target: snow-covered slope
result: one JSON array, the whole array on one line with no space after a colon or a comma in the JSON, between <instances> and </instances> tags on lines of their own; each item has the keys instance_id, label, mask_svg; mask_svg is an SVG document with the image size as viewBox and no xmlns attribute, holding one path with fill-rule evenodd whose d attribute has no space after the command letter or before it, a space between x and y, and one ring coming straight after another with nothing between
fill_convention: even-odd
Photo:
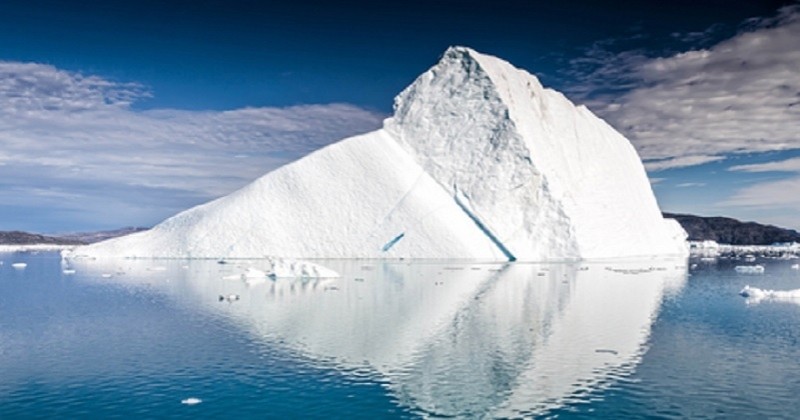
<instances>
[{"instance_id":1,"label":"snow-covered slope","mask_svg":"<svg viewBox=\"0 0 800 420\"><path fill-rule=\"evenodd\" d=\"M662 219L640 160L629 141L584 107L576 107L560 93L542 87L537 78L499 59L461 47L448 48L439 63L425 73L395 99L395 117L385 120L384 129L338 142L268 174L235 193L174 216L149 231L77 249L76 255L151 257L259 257L267 255L307 258L451 258L527 260L612 257L686 253L685 234L677 223Z\"/></svg>"}]
</instances>

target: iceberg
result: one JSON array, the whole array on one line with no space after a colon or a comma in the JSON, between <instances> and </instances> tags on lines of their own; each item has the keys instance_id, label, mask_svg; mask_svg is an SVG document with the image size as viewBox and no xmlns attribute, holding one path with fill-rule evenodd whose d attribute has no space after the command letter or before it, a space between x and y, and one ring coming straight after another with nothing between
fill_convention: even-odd
<instances>
[{"instance_id":1,"label":"iceberg","mask_svg":"<svg viewBox=\"0 0 800 420\"><path fill-rule=\"evenodd\" d=\"M543 87L535 76L500 59L463 47L450 47L439 61L395 98L394 113L377 131L341 140L271 172L234 193L175 215L152 229L75 249L72 256L166 258L386 258L473 259L497 261L529 261L687 254L686 234L676 221L662 217L640 159L630 142L584 106L576 106L560 93Z\"/></svg>"}]
</instances>

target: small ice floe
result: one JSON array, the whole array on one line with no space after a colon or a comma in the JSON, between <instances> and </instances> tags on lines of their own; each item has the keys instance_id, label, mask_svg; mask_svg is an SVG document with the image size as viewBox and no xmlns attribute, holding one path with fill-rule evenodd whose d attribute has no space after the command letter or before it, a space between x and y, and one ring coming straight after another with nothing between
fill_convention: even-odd
<instances>
[{"instance_id":1,"label":"small ice floe","mask_svg":"<svg viewBox=\"0 0 800 420\"><path fill-rule=\"evenodd\" d=\"M19 262L17 263L13 263L12 266L13 268L18 269L24 269L28 266L26 265L28 264Z\"/></svg>"},{"instance_id":2,"label":"small ice floe","mask_svg":"<svg viewBox=\"0 0 800 420\"><path fill-rule=\"evenodd\" d=\"M755 255L749 254L743 257L744 261L749 262L754 262L756 259Z\"/></svg>"},{"instance_id":3,"label":"small ice floe","mask_svg":"<svg viewBox=\"0 0 800 420\"><path fill-rule=\"evenodd\" d=\"M228 295L219 295L219 299L218 297L219 302L228 301L226 302L231 303L240 300L240 295L236 294L230 294Z\"/></svg>"},{"instance_id":4,"label":"small ice floe","mask_svg":"<svg viewBox=\"0 0 800 420\"><path fill-rule=\"evenodd\" d=\"M340 276L337 272L324 266L306 261L277 258L268 258L270 266L268 273L272 278L307 278L311 279L334 278L339 278Z\"/></svg>"},{"instance_id":5,"label":"small ice floe","mask_svg":"<svg viewBox=\"0 0 800 420\"><path fill-rule=\"evenodd\" d=\"M245 272L237 274L228 275L223 277L224 280L240 280L250 285L258 284L275 277L261 270L255 268L249 267Z\"/></svg>"},{"instance_id":6,"label":"small ice floe","mask_svg":"<svg viewBox=\"0 0 800 420\"><path fill-rule=\"evenodd\" d=\"M757 303L764 300L783 301L789 301L800 304L800 289L782 291L778 290L762 289L751 287L747 284L739 293L740 296L747 298L747 303Z\"/></svg>"},{"instance_id":7,"label":"small ice floe","mask_svg":"<svg viewBox=\"0 0 800 420\"><path fill-rule=\"evenodd\" d=\"M266 272L251 267L241 274L241 278L248 284L252 285L262 283L271 277Z\"/></svg>"},{"instance_id":8,"label":"small ice floe","mask_svg":"<svg viewBox=\"0 0 800 420\"><path fill-rule=\"evenodd\" d=\"M181 404L188 405L194 405L202 403L202 400L198 398L193 397L189 397L191 398L188 398L181 400Z\"/></svg>"},{"instance_id":9,"label":"small ice floe","mask_svg":"<svg viewBox=\"0 0 800 420\"><path fill-rule=\"evenodd\" d=\"M740 274L762 274L766 271L763 265L744 265L742 266L736 266L735 271Z\"/></svg>"},{"instance_id":10,"label":"small ice floe","mask_svg":"<svg viewBox=\"0 0 800 420\"><path fill-rule=\"evenodd\" d=\"M66 275L72 275L76 273L76 270L67 268L62 270L62 273Z\"/></svg>"},{"instance_id":11,"label":"small ice floe","mask_svg":"<svg viewBox=\"0 0 800 420\"><path fill-rule=\"evenodd\" d=\"M112 274L110 273L102 273L101 276L103 278L111 278L112 276Z\"/></svg>"},{"instance_id":12,"label":"small ice floe","mask_svg":"<svg viewBox=\"0 0 800 420\"><path fill-rule=\"evenodd\" d=\"M167 269L167 267L163 266L153 266L155 267L150 267L146 269L149 271L166 271Z\"/></svg>"},{"instance_id":13,"label":"small ice floe","mask_svg":"<svg viewBox=\"0 0 800 420\"><path fill-rule=\"evenodd\" d=\"M796 270L800 270L800 264L793 264L791 267L791 269Z\"/></svg>"},{"instance_id":14,"label":"small ice floe","mask_svg":"<svg viewBox=\"0 0 800 420\"><path fill-rule=\"evenodd\" d=\"M340 276L337 272L321 265L305 261L277 258L267 258L268 268L264 271L251 267L238 274L234 274L223 277L226 280L242 280L249 284L255 284L260 283L269 279L273 280L281 278L325 279L328 278L339 278Z\"/></svg>"}]
</instances>

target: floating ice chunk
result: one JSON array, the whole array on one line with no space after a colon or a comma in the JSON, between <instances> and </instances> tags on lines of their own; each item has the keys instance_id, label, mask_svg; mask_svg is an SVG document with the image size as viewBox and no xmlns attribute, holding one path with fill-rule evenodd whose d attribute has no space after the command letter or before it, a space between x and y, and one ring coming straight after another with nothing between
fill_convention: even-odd
<instances>
[{"instance_id":1,"label":"floating ice chunk","mask_svg":"<svg viewBox=\"0 0 800 420\"><path fill-rule=\"evenodd\" d=\"M266 272L251 267L249 268L248 268L246 272L242 274L242 277L247 279L254 278L265 278L269 276Z\"/></svg>"},{"instance_id":2,"label":"floating ice chunk","mask_svg":"<svg viewBox=\"0 0 800 420\"><path fill-rule=\"evenodd\" d=\"M306 278L311 279L334 278L339 278L340 276L337 272L321 265L305 261L277 258L268 258L268 264L269 268L265 271L251 267L247 268L246 272L224 276L223 279L228 280L241 280L249 284L255 284L260 283L268 279L287 278Z\"/></svg>"},{"instance_id":3,"label":"floating ice chunk","mask_svg":"<svg viewBox=\"0 0 800 420\"><path fill-rule=\"evenodd\" d=\"M112 276L112 274L108 273L105 273L101 274L101 277L104 278L111 278Z\"/></svg>"},{"instance_id":4,"label":"floating ice chunk","mask_svg":"<svg viewBox=\"0 0 800 420\"><path fill-rule=\"evenodd\" d=\"M793 264L791 267L791 269L796 270L800 270L800 264Z\"/></svg>"},{"instance_id":5,"label":"floating ice chunk","mask_svg":"<svg viewBox=\"0 0 800 420\"><path fill-rule=\"evenodd\" d=\"M340 276L337 272L324 266L306 261L276 258L276 259L269 259L271 267L269 273L270 277L279 278L339 278Z\"/></svg>"},{"instance_id":6,"label":"floating ice chunk","mask_svg":"<svg viewBox=\"0 0 800 420\"><path fill-rule=\"evenodd\" d=\"M66 275L71 275L76 273L76 270L72 269L64 269L63 268L62 273Z\"/></svg>"},{"instance_id":7,"label":"floating ice chunk","mask_svg":"<svg viewBox=\"0 0 800 420\"><path fill-rule=\"evenodd\" d=\"M271 277L265 272L251 267L246 270L246 272L241 275L241 277L247 284L252 285L259 284L264 282Z\"/></svg>"},{"instance_id":8,"label":"floating ice chunk","mask_svg":"<svg viewBox=\"0 0 800 420\"><path fill-rule=\"evenodd\" d=\"M736 272L742 274L762 274L766 271L763 265L746 265L744 266L736 266L735 269Z\"/></svg>"},{"instance_id":9,"label":"floating ice chunk","mask_svg":"<svg viewBox=\"0 0 800 420\"><path fill-rule=\"evenodd\" d=\"M800 289L782 291L778 290L762 289L751 287L747 285L738 293L747 299L748 303L757 303L764 300L789 301L800 304Z\"/></svg>"},{"instance_id":10,"label":"floating ice chunk","mask_svg":"<svg viewBox=\"0 0 800 420\"><path fill-rule=\"evenodd\" d=\"M24 269L28 266L27 265L26 263L13 263L12 266L13 268L18 269Z\"/></svg>"},{"instance_id":11,"label":"floating ice chunk","mask_svg":"<svg viewBox=\"0 0 800 420\"><path fill-rule=\"evenodd\" d=\"M201 399L193 397L189 397L191 398L188 398L181 400L181 404L188 405L195 405L201 403L202 401Z\"/></svg>"}]
</instances>

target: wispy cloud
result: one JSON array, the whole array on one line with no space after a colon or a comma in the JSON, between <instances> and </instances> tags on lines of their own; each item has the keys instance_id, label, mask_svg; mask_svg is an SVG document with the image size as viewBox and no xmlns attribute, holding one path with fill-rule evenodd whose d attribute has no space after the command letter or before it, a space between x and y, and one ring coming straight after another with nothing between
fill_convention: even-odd
<instances>
[{"instance_id":1,"label":"wispy cloud","mask_svg":"<svg viewBox=\"0 0 800 420\"><path fill-rule=\"evenodd\" d=\"M797 226L797 210L800 206L800 177L792 177L786 179L764 182L752 185L741 189L736 192L728 199L720 203L721 206L747 207L773 210L784 209L795 215L793 224Z\"/></svg>"},{"instance_id":2,"label":"wispy cloud","mask_svg":"<svg viewBox=\"0 0 800 420\"><path fill-rule=\"evenodd\" d=\"M119 83L96 76L87 76L36 63L0 62L0 204L0 210L19 212L27 206L47 206L54 217L63 217L68 224L72 215L81 213L105 226L145 222L136 217L147 213L147 222L154 222L181 208L230 192L268 171L339 139L380 126L383 115L347 104L309 105L280 108L246 108L227 111L132 110L131 104L152 94L144 87L135 83ZM16 221L3 216L5 226L12 227Z\"/></svg>"},{"instance_id":3,"label":"wispy cloud","mask_svg":"<svg viewBox=\"0 0 800 420\"><path fill-rule=\"evenodd\" d=\"M777 180L770 180L756 183L736 191L726 200L719 204L722 206L772 210L782 210L787 214L791 215L791 218L787 217L791 226L798 226L797 210L800 206L800 158L796 157L779 161L731 166L728 171L756 173L774 172L779 173L786 173L790 174Z\"/></svg>"},{"instance_id":4,"label":"wispy cloud","mask_svg":"<svg viewBox=\"0 0 800 420\"><path fill-rule=\"evenodd\" d=\"M693 166L724 160L724 156L694 155L690 155L688 156L682 156L658 160L653 160L645 161L644 164L645 168L650 172L654 172L668 169L672 169Z\"/></svg>"},{"instance_id":5,"label":"wispy cloud","mask_svg":"<svg viewBox=\"0 0 800 420\"><path fill-rule=\"evenodd\" d=\"M721 158L730 153L759 152L800 148L800 50L797 46L800 38L800 5L784 7L775 17L748 20L738 35L708 48L696 49L664 57L651 58L642 50L610 53L603 44L595 45L582 63L576 61L575 66L589 65L591 71L582 80L586 81L572 90L574 95L585 100L591 108L630 138L643 158L658 161L647 166L652 171L709 162L696 156ZM706 32L686 35L701 40L708 40Z\"/></svg>"},{"instance_id":6,"label":"wispy cloud","mask_svg":"<svg viewBox=\"0 0 800 420\"><path fill-rule=\"evenodd\" d=\"M728 170L733 171L737 171L757 173L764 172L795 172L800 173L800 157L794 158L778 161L755 164L750 164L731 166Z\"/></svg>"}]
</instances>

